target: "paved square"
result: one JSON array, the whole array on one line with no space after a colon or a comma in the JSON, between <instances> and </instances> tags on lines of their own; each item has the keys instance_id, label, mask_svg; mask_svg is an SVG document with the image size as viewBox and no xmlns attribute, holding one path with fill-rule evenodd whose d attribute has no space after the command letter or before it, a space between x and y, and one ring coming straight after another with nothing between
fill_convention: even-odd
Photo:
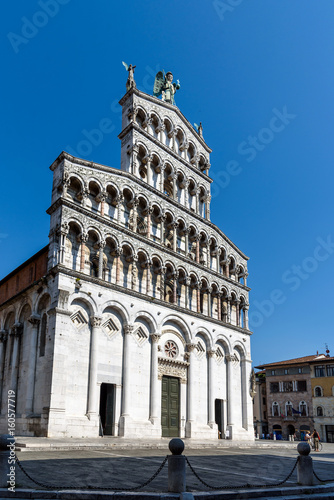
<instances>
[{"instance_id":1,"label":"paved square","mask_svg":"<svg viewBox=\"0 0 334 500\"><path fill-rule=\"evenodd\" d=\"M107 487L125 489L134 487L143 483L152 476L159 467L167 453L162 450L78 450L31 452L17 453L23 466L32 477L39 481L56 487L73 486L84 489L90 485L99 486L102 490ZM254 484L273 484L279 482L288 475L295 463L297 456L296 450L288 449L263 449L254 447L242 449L238 448L191 450L187 450L185 454L200 477L212 486L235 486L244 484L248 482ZM314 468L321 479L334 479L334 454L330 448L329 452L325 450L320 454L311 454L314 461ZM142 491L167 492L167 463L160 474L148 485ZM209 490L197 480L187 466L187 491ZM20 488L37 488L17 467L17 481ZM290 486L296 484L296 470L286 484Z\"/></svg>"}]
</instances>

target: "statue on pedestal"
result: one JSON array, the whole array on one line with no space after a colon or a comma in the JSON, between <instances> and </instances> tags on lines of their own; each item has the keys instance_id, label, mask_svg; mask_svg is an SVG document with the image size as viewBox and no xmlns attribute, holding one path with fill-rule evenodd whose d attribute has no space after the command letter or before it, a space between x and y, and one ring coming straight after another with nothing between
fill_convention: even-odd
<instances>
[{"instance_id":1,"label":"statue on pedestal","mask_svg":"<svg viewBox=\"0 0 334 500\"><path fill-rule=\"evenodd\" d=\"M173 75L171 72L167 72L165 76L163 71L159 71L156 76L155 79L153 91L153 95L156 97L162 96L162 100L171 104L175 104L174 96L176 91L180 88L180 83L177 79L177 83L173 83Z\"/></svg>"},{"instance_id":2,"label":"statue on pedestal","mask_svg":"<svg viewBox=\"0 0 334 500\"><path fill-rule=\"evenodd\" d=\"M136 88L136 84L134 78L134 71L136 67L136 66L131 65L133 64L127 65L123 60L122 63L125 68L129 73L129 75L126 84L126 90L128 91L132 88Z\"/></svg>"}]
</instances>

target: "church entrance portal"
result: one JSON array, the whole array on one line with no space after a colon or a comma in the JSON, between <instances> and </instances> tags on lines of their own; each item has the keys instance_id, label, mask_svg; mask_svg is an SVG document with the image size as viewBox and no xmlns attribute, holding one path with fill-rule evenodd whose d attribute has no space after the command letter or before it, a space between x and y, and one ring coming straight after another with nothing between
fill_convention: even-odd
<instances>
[{"instance_id":1,"label":"church entrance portal","mask_svg":"<svg viewBox=\"0 0 334 500\"><path fill-rule=\"evenodd\" d=\"M114 418L115 396L115 385L103 383L101 384L100 399L100 419L102 431L103 435L114 435Z\"/></svg>"},{"instance_id":2,"label":"church entrance portal","mask_svg":"<svg viewBox=\"0 0 334 500\"><path fill-rule=\"evenodd\" d=\"M179 437L179 419L180 397L180 388L179 379L177 378L166 376L162 376L162 389L161 412L162 434L163 437Z\"/></svg>"}]
</instances>

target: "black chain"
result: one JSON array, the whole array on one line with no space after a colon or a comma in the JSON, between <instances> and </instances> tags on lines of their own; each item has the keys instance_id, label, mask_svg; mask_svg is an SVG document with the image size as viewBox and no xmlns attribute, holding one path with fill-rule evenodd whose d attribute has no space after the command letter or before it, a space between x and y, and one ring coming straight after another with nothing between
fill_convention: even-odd
<instances>
[{"instance_id":1,"label":"black chain","mask_svg":"<svg viewBox=\"0 0 334 500\"><path fill-rule=\"evenodd\" d=\"M188 465L190 469L195 476L202 484L210 489L216 490L231 489L255 488L277 487L281 485L287 481L292 475L296 468L299 458L298 456L295 463L290 473L286 477L283 481L277 483L263 484L258 485L246 483L246 484L234 486L229 485L219 486L214 486L210 485L200 478L194 469L191 465L187 457L185 457Z\"/></svg>"},{"instance_id":2,"label":"black chain","mask_svg":"<svg viewBox=\"0 0 334 500\"><path fill-rule=\"evenodd\" d=\"M319 477L316 473L313 467L313 473L317 480L322 483L330 482L334 482L334 479L328 479L324 480L319 478Z\"/></svg>"},{"instance_id":3,"label":"black chain","mask_svg":"<svg viewBox=\"0 0 334 500\"><path fill-rule=\"evenodd\" d=\"M92 486L83 486L82 489L96 490L119 491L135 491L140 489L146 486L150 483L156 478L163 468L167 462L168 456L166 456L160 466L157 470L152 477L142 484L131 488L124 488ZM64 486L48 485L44 483L38 481L34 479L26 472L17 456L16 457L16 461L19 467L25 476L37 485L42 487L46 489L59 490L77 490L79 486Z\"/></svg>"}]
</instances>

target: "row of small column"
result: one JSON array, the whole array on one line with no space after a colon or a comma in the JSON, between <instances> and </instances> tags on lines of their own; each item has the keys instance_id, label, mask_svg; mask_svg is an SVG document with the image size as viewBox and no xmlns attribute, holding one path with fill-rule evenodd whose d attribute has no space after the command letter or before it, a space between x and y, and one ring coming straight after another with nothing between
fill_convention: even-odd
<instances>
[{"instance_id":1,"label":"row of small column","mask_svg":"<svg viewBox=\"0 0 334 500\"><path fill-rule=\"evenodd\" d=\"M165 171L167 167L164 163L159 163L157 166L153 161L153 156L148 155L143 158L139 157L139 147L135 146L127 153L131 155L131 172L136 178L140 177L139 171L140 163L146 164L147 174L147 184L153 186L152 169L160 175L158 187L161 193L164 193ZM166 178L171 182L172 192L171 198L177 202L177 182L178 176L176 172L171 172ZM179 189L185 189L185 207L189 209L191 208L189 202L189 186L191 181L188 179L184 179L179 185ZM193 190L190 194L195 197L195 212L199 214L199 197L201 189L202 188L198 187L193 189ZM204 215L205 219L210 220L210 208L211 196L207 194L204 199L205 207L205 213Z\"/></svg>"},{"instance_id":2,"label":"row of small column","mask_svg":"<svg viewBox=\"0 0 334 500\"><path fill-rule=\"evenodd\" d=\"M101 323L101 317L91 317L91 342L89 372L88 397L87 416L91 418L98 415L98 395L97 372L98 350L98 336ZM131 388L131 336L134 331L134 325L127 325L124 327L123 364L122 401L122 417L129 417L130 413L132 389ZM161 337L159 333L150 334L151 342L151 368L150 391L150 420L153 424L158 421L160 416L160 408L158 368L158 344ZM187 406L188 410L187 421L191 423L195 420L195 404L196 398L194 393L195 377L194 351L196 347L195 343L186 343L188 366L187 389ZM214 383L214 370L213 366L216 350L208 350L207 354L208 358L208 399L209 403L208 410L208 425L213 426L215 422L215 400L213 391ZM226 355L227 365L227 425L233 425L234 421L233 408L233 383L232 364L235 358L232 356ZM245 360L241 360L244 373L243 380L246 381ZM245 386L244 391L247 392Z\"/></svg>"},{"instance_id":3,"label":"row of small column","mask_svg":"<svg viewBox=\"0 0 334 500\"><path fill-rule=\"evenodd\" d=\"M244 279L244 285L247 286L247 281L248 273L242 272L241 274L237 266L230 274L229 266L232 261L228 258L223 261L219 261L219 256L222 250L218 249L216 250L217 258L217 265L216 272L220 273L220 265L224 266L223 271L225 276L229 278L232 273ZM66 226L60 230L60 263L64 263L66 239L69 230L68 226ZM86 233L82 233L79 237L81 242L80 249L80 271L84 271L85 259L85 244L87 243L89 235ZM103 270L103 249L106 245L106 241L100 241L98 245L100 250L99 255L100 256L98 277L102 280ZM173 251L177 253L177 232L178 222L173 222L169 225L173 230ZM196 235L194 239L196 242L196 263L200 264L200 235ZM190 229L188 228L184 230L185 238L185 248L189 249L189 240L188 240ZM151 226L151 220L148 216L147 231L146 237L150 240ZM137 216L133 215L133 231L137 231ZM122 252L121 248L117 248L115 252L118 260ZM164 233L161 229L161 243L164 244ZM208 251L207 262L207 267L211 267L209 261L210 255ZM166 216L162 216L162 220L165 220ZM152 213L153 209L150 209L149 213Z\"/></svg>"},{"instance_id":4,"label":"row of small column","mask_svg":"<svg viewBox=\"0 0 334 500\"><path fill-rule=\"evenodd\" d=\"M11 368L10 375L8 381L8 390L12 390L17 394L17 386L19 371L19 364L20 342L23 332L23 323L15 323L10 330L10 334L5 330L0 330L0 372L1 380L4 381L4 370L6 362L8 367L10 363L9 356L12 351ZM27 415L33 413L34 388L35 382L35 376L37 353L38 328L40 323L40 315L32 315L28 320L31 324L29 352L28 366L27 371L25 376L27 385L25 412ZM2 383L0 386L0 392L3 387ZM2 393L0 399L1 400Z\"/></svg>"}]
</instances>

